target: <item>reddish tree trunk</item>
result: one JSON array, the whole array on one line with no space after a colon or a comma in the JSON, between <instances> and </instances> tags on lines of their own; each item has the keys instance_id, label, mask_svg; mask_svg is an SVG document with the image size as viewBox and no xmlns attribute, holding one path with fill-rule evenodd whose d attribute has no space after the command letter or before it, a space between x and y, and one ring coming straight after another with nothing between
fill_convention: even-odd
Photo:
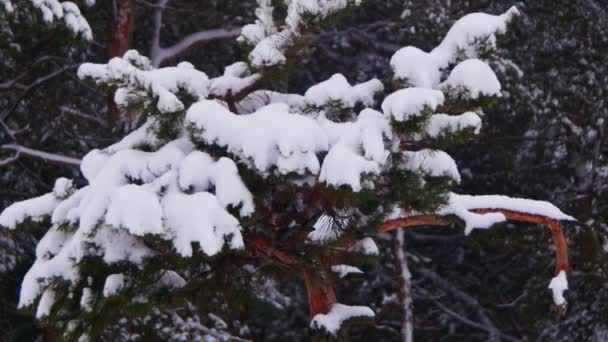
<instances>
[{"instance_id":1,"label":"reddish tree trunk","mask_svg":"<svg viewBox=\"0 0 608 342\"><path fill-rule=\"evenodd\" d=\"M310 314L311 319L318 314L326 314L330 310L332 305L336 302L336 297L333 289L334 288L327 284L321 284L313 279L309 271L305 270L303 272L304 280L308 295Z\"/></svg>"},{"instance_id":2,"label":"reddish tree trunk","mask_svg":"<svg viewBox=\"0 0 608 342\"><path fill-rule=\"evenodd\" d=\"M108 29L107 34L106 52L108 57L108 60L114 57L123 55L131 46L136 13L136 0L116 0L116 10L113 21ZM120 114L118 109L114 101L114 92L108 95L108 111L110 118L114 120L119 118Z\"/></svg>"}]
</instances>

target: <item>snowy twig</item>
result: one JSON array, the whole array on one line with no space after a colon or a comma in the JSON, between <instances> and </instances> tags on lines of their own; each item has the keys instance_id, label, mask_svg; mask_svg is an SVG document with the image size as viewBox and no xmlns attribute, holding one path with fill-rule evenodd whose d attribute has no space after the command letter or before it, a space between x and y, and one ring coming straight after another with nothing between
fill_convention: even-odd
<instances>
[{"instance_id":1,"label":"snowy twig","mask_svg":"<svg viewBox=\"0 0 608 342\"><path fill-rule=\"evenodd\" d=\"M79 166L81 161L80 159L70 157L62 155L46 152L30 148L15 144L6 144L0 146L0 149L11 150L17 152L15 159L21 154L27 155L36 158L42 159L51 162L73 166ZM0 165L5 165L3 161Z\"/></svg>"}]
</instances>

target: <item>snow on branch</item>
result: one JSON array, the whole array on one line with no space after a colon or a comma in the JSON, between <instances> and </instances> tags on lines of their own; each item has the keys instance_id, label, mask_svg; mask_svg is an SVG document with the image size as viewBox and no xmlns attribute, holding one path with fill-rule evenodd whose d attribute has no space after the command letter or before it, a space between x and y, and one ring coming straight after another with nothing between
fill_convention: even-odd
<instances>
[{"instance_id":1,"label":"snow on branch","mask_svg":"<svg viewBox=\"0 0 608 342\"><path fill-rule=\"evenodd\" d=\"M48 0L24 0L28 3L27 5L32 6L41 12L42 18L46 24L51 24L60 19L66 27L76 35L82 36L85 40L89 41L93 40L92 31L87 21L82 14L78 6L70 1ZM9 14L25 9L22 0L15 6L10 0L0 0L0 8ZM86 6L92 6L95 2L95 0L86 0Z\"/></svg>"},{"instance_id":2,"label":"snow on branch","mask_svg":"<svg viewBox=\"0 0 608 342\"><path fill-rule=\"evenodd\" d=\"M450 216L455 216L466 222L466 234L473 228L488 228L493 225L508 220L527 223L542 224L550 230L553 237L556 253L556 277L552 281L550 287L553 291L555 304L564 308L566 304L562 294L567 287L565 272L569 270L568 253L568 247L563 232L561 221L574 222L574 218L565 214L548 202L506 197L507 196L466 196L452 194L449 205L441 209L434 215L421 215L405 216L389 220L380 226L379 233L401 228L427 226L445 226L451 224Z\"/></svg>"},{"instance_id":3,"label":"snow on branch","mask_svg":"<svg viewBox=\"0 0 608 342\"><path fill-rule=\"evenodd\" d=\"M3 145L0 145L0 149L6 150L10 150L15 152L18 154L14 158L18 157L21 154L36 158L55 163L64 164L72 166L79 166L81 161L80 159L75 158L67 156L38 150L30 148L16 144L7 144Z\"/></svg>"}]
</instances>

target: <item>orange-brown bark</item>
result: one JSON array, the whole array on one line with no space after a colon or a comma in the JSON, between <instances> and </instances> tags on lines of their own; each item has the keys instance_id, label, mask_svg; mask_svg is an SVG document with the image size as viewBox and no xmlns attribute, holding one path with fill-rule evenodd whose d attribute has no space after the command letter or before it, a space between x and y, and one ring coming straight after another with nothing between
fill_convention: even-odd
<instances>
[{"instance_id":1,"label":"orange-brown bark","mask_svg":"<svg viewBox=\"0 0 608 342\"><path fill-rule=\"evenodd\" d=\"M116 0L116 12L114 18L107 31L107 36L106 51L108 59L115 57L124 55L125 52L130 49L132 42L132 38L135 25L136 4L136 0ZM120 112L114 101L114 92L109 94L107 99L108 111L112 119L116 119L120 116Z\"/></svg>"},{"instance_id":2,"label":"orange-brown bark","mask_svg":"<svg viewBox=\"0 0 608 342\"><path fill-rule=\"evenodd\" d=\"M332 286L328 284L321 284L313 279L308 270L303 270L303 274L305 286L307 290L311 318L318 314L326 314L330 310L332 305L336 302L336 297Z\"/></svg>"},{"instance_id":3,"label":"orange-brown bark","mask_svg":"<svg viewBox=\"0 0 608 342\"><path fill-rule=\"evenodd\" d=\"M569 271L568 252L568 247L563 232L563 228L561 222L544 216L531 214L496 208L488 208L486 209L475 209L470 211L481 214L486 213L503 213L508 220L520 222L541 224L551 230L556 250L556 274L561 271ZM450 220L446 217L437 215L420 215L391 220L384 223L379 230L380 233L387 232L395 229L402 228L425 226L444 226L450 224Z\"/></svg>"}]
</instances>

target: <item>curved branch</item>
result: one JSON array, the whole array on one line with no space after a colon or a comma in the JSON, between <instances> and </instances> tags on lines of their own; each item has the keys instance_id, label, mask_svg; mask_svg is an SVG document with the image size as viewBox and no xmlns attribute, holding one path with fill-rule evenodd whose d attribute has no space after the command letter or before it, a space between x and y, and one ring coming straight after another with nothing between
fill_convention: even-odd
<instances>
[{"instance_id":1,"label":"curved branch","mask_svg":"<svg viewBox=\"0 0 608 342\"><path fill-rule=\"evenodd\" d=\"M508 220L520 222L541 224L548 228L552 234L556 251L556 269L555 273L557 274L561 271L569 271L568 252L568 248L566 240L563 233L563 227L560 221L543 216L503 209L495 208L485 208L483 209L474 209L469 211L480 214L491 213L502 213ZM401 218L388 221L381 225L379 229L379 233L386 232L401 228L428 226L444 226L448 225L452 222L449 217L437 215L419 215L415 216Z\"/></svg>"}]
</instances>

